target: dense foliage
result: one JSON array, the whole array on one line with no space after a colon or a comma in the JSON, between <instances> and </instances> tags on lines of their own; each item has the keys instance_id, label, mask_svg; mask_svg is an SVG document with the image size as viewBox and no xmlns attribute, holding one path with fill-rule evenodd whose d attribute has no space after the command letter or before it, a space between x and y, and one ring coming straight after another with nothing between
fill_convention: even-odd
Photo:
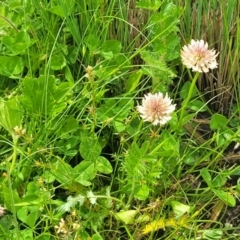
<instances>
[{"instance_id":1,"label":"dense foliage","mask_svg":"<svg viewBox=\"0 0 240 240\"><path fill-rule=\"evenodd\" d=\"M236 239L240 238L239 218L240 172L238 147L240 139L239 78L238 68L239 58L239 15L240 3L236 1L130 0L46 0L40 1L2 0L0 6L0 171L0 238L18 240L43 240L66 239L72 240L131 239L191 239ZM196 39L195 44L203 44L202 38L212 51L203 51L200 47L189 50L191 39ZM204 59L197 68L188 67L200 58Z\"/></svg>"}]
</instances>

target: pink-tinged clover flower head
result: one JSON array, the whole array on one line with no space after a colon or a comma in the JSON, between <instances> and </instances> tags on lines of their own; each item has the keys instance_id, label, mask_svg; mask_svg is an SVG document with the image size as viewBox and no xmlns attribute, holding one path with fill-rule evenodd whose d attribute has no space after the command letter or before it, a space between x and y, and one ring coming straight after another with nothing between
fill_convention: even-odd
<instances>
[{"instance_id":1,"label":"pink-tinged clover flower head","mask_svg":"<svg viewBox=\"0 0 240 240\"><path fill-rule=\"evenodd\" d=\"M176 105L172 104L172 100L168 97L167 93L164 98L163 93L157 93L153 94L149 93L145 95L142 101L142 105L137 106L137 109L141 116L144 122L145 121L150 122L154 125L159 125L157 124L163 125L167 123L172 117L171 116L172 112L175 110L175 106Z\"/></svg>"},{"instance_id":2,"label":"pink-tinged clover flower head","mask_svg":"<svg viewBox=\"0 0 240 240\"><path fill-rule=\"evenodd\" d=\"M191 40L191 43L187 45L183 46L182 50L181 51L181 56L182 62L187 68L191 68L194 72L209 72L209 69L212 69L217 68L218 64L216 60L217 55L216 50L211 49L210 51L208 48L208 43L204 43L204 41L202 40Z\"/></svg>"}]
</instances>

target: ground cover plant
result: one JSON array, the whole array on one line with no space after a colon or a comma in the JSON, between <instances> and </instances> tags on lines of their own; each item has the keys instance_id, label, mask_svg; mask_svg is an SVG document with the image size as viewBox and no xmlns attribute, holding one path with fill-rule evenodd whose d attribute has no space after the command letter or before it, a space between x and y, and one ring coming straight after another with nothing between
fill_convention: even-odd
<instances>
[{"instance_id":1,"label":"ground cover plant","mask_svg":"<svg viewBox=\"0 0 240 240\"><path fill-rule=\"evenodd\" d=\"M170 239L188 240L201 239L240 239L239 197L240 189L239 143L240 139L239 78L238 68L239 58L239 15L240 3L236 1L130 0L68 0L47 0L39 1L7 0L0 3L0 150L0 239L27 240L52 240L57 239L82 240L121 239Z\"/></svg>"}]
</instances>

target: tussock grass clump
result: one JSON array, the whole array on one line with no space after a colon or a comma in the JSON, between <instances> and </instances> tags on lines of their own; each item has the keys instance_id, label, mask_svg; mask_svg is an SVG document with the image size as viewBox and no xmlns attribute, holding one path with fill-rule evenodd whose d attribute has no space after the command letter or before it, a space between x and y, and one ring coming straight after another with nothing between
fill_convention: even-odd
<instances>
[{"instance_id":1,"label":"tussock grass clump","mask_svg":"<svg viewBox=\"0 0 240 240\"><path fill-rule=\"evenodd\" d=\"M240 7L238 1L207 1L182 1L180 0L175 2L184 8L180 23L182 41L187 44L192 39L202 39L208 42L212 48L219 52L218 61L218 69L212 72L214 74L205 74L199 77L198 84L199 89L205 96L206 100L210 100L208 105L215 111L224 114L228 116L232 113L231 110L239 100L239 80L238 82L239 76L238 66L240 58L239 53L239 11Z\"/></svg>"}]
</instances>

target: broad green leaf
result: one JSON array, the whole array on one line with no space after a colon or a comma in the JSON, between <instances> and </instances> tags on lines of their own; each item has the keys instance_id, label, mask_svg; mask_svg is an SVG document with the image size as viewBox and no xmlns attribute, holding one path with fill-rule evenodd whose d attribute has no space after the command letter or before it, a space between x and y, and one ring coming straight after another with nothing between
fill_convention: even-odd
<instances>
[{"instance_id":1,"label":"broad green leaf","mask_svg":"<svg viewBox=\"0 0 240 240\"><path fill-rule=\"evenodd\" d=\"M79 55L79 48L78 48L75 46L68 46L67 51L68 55L67 57L71 64L72 64L76 63L77 60Z\"/></svg>"},{"instance_id":2,"label":"broad green leaf","mask_svg":"<svg viewBox=\"0 0 240 240\"><path fill-rule=\"evenodd\" d=\"M177 139L168 131L163 130L161 136L161 144L159 144L158 149L154 150L151 154L156 154L159 156L178 156L179 154L179 143Z\"/></svg>"},{"instance_id":3,"label":"broad green leaf","mask_svg":"<svg viewBox=\"0 0 240 240\"><path fill-rule=\"evenodd\" d=\"M81 155L85 160L96 161L97 158L101 153L102 148L99 142L98 141L97 137L88 137L84 136L86 137L82 137L80 145L80 149L79 150Z\"/></svg>"},{"instance_id":4,"label":"broad green leaf","mask_svg":"<svg viewBox=\"0 0 240 240\"><path fill-rule=\"evenodd\" d=\"M66 66L66 61L64 56L60 53L58 54L54 54L51 58L51 60L50 65L51 69L55 70L59 70L64 69L62 68Z\"/></svg>"},{"instance_id":5,"label":"broad green leaf","mask_svg":"<svg viewBox=\"0 0 240 240\"><path fill-rule=\"evenodd\" d=\"M171 121L170 119L169 123L171 130L174 130L172 131L177 130L179 129L178 124L179 122L178 117L176 112L173 112L171 116L172 116Z\"/></svg>"},{"instance_id":6,"label":"broad green leaf","mask_svg":"<svg viewBox=\"0 0 240 240\"><path fill-rule=\"evenodd\" d=\"M63 17L68 17L70 15L74 12L74 0L63 0L59 2L62 4L55 6L54 6L48 9L48 11L53 13L59 16L65 18Z\"/></svg>"},{"instance_id":7,"label":"broad green leaf","mask_svg":"<svg viewBox=\"0 0 240 240\"><path fill-rule=\"evenodd\" d=\"M124 118L127 118L130 112L133 108L134 104L134 101L132 99L122 98L117 101L117 106L114 107L114 111L116 115L116 118L120 120L121 119L122 121L126 119Z\"/></svg>"},{"instance_id":8,"label":"broad green leaf","mask_svg":"<svg viewBox=\"0 0 240 240\"><path fill-rule=\"evenodd\" d=\"M239 196L240 194L240 182L238 180L236 187L236 191L238 194Z\"/></svg>"},{"instance_id":9,"label":"broad green leaf","mask_svg":"<svg viewBox=\"0 0 240 240\"><path fill-rule=\"evenodd\" d=\"M69 66L65 66L64 71L65 69L65 76L68 81L70 85L70 87L73 87L74 85L74 78L70 69Z\"/></svg>"},{"instance_id":10,"label":"broad green leaf","mask_svg":"<svg viewBox=\"0 0 240 240\"><path fill-rule=\"evenodd\" d=\"M162 40L162 38L157 38L153 43L153 47L160 56L162 56L163 60L164 60L167 62L172 61L177 58L179 57L180 48L179 39L179 38L176 33L171 33L169 34L163 34L167 36L164 36ZM174 26L172 22L171 24L173 26Z\"/></svg>"},{"instance_id":11,"label":"broad green leaf","mask_svg":"<svg viewBox=\"0 0 240 240\"><path fill-rule=\"evenodd\" d=\"M236 166L235 168L230 171L229 175L232 176L240 176L240 166Z\"/></svg>"},{"instance_id":12,"label":"broad green leaf","mask_svg":"<svg viewBox=\"0 0 240 240\"><path fill-rule=\"evenodd\" d=\"M5 129L11 133L13 133L13 128L17 126L20 127L21 125L23 113L16 99L15 98L7 101L4 101L4 100L0 98L0 126L1 124Z\"/></svg>"},{"instance_id":13,"label":"broad green leaf","mask_svg":"<svg viewBox=\"0 0 240 240\"><path fill-rule=\"evenodd\" d=\"M214 114L211 119L210 124L210 128L213 130L224 127L226 127L226 126L228 123L228 119L224 116L220 114Z\"/></svg>"},{"instance_id":14,"label":"broad green leaf","mask_svg":"<svg viewBox=\"0 0 240 240\"><path fill-rule=\"evenodd\" d=\"M165 172L168 172L168 174L172 173L173 175L175 170L179 164L179 162L176 158L176 156L172 155L172 157L170 154L170 150L168 155L171 156L171 157L168 158L167 161L163 161L159 164L158 164L160 168L162 164L162 168L161 170ZM159 176L161 176L160 173ZM164 154L163 155L164 157Z\"/></svg>"},{"instance_id":15,"label":"broad green leaf","mask_svg":"<svg viewBox=\"0 0 240 240\"><path fill-rule=\"evenodd\" d=\"M139 86L139 82L141 78L143 75L143 71L140 69L135 72L131 73L125 83L125 87L127 92L129 93L135 91L135 89Z\"/></svg>"},{"instance_id":16,"label":"broad green leaf","mask_svg":"<svg viewBox=\"0 0 240 240\"><path fill-rule=\"evenodd\" d=\"M10 56L12 57L6 56L0 56L0 63L1 61L0 68L0 75L2 75L6 76L10 78L16 78L19 76L15 76L22 73L24 68L24 64L22 58L18 56Z\"/></svg>"},{"instance_id":17,"label":"broad green leaf","mask_svg":"<svg viewBox=\"0 0 240 240\"><path fill-rule=\"evenodd\" d=\"M112 173L113 169L112 170L112 166L109 161L109 160L102 156L100 156L97 158L96 165L96 170L100 172L105 174L109 174Z\"/></svg>"},{"instance_id":18,"label":"broad green leaf","mask_svg":"<svg viewBox=\"0 0 240 240\"><path fill-rule=\"evenodd\" d=\"M104 105L97 109L97 113L99 117L102 121L109 120L115 118L116 120L117 121L124 122L125 118L127 118L131 110L133 109L134 103L133 99L130 99L122 97L120 99L112 98L110 98L106 100Z\"/></svg>"},{"instance_id":19,"label":"broad green leaf","mask_svg":"<svg viewBox=\"0 0 240 240\"><path fill-rule=\"evenodd\" d=\"M26 224L33 229L35 225L36 221L39 217L40 216L40 212L38 206L37 208L35 207L23 206L22 208L18 210L17 214L18 218L19 219L24 223Z\"/></svg>"},{"instance_id":20,"label":"broad green leaf","mask_svg":"<svg viewBox=\"0 0 240 240\"><path fill-rule=\"evenodd\" d=\"M129 57L121 53L120 54L115 54L114 57L113 61L114 59L113 65L115 69L114 71L115 73L117 68L122 69L123 67L126 72L129 68L130 70L131 64Z\"/></svg>"},{"instance_id":21,"label":"broad green leaf","mask_svg":"<svg viewBox=\"0 0 240 240\"><path fill-rule=\"evenodd\" d=\"M167 1L164 1L162 5L160 10L150 15L147 28L151 29L149 34L148 39L153 39L152 44L152 51L157 53L165 62L172 61L177 58L179 58L180 48L180 40L178 34L178 28L179 14L177 6L172 3L167 4Z\"/></svg>"},{"instance_id":22,"label":"broad green leaf","mask_svg":"<svg viewBox=\"0 0 240 240\"><path fill-rule=\"evenodd\" d=\"M232 141L233 137L235 136L235 132L229 128L228 129L224 129L222 132L222 133L224 137L227 141Z\"/></svg>"},{"instance_id":23,"label":"broad green leaf","mask_svg":"<svg viewBox=\"0 0 240 240\"><path fill-rule=\"evenodd\" d=\"M197 155L193 154L187 154L185 155L183 160L185 164L190 165L192 165L196 163L197 157L200 157L196 154Z\"/></svg>"},{"instance_id":24,"label":"broad green leaf","mask_svg":"<svg viewBox=\"0 0 240 240\"><path fill-rule=\"evenodd\" d=\"M149 196L149 191L150 193L149 187L145 184L140 184L142 185L138 185L140 186L136 188L134 192L134 197L137 198L137 199L142 201L147 199Z\"/></svg>"},{"instance_id":25,"label":"broad green leaf","mask_svg":"<svg viewBox=\"0 0 240 240\"><path fill-rule=\"evenodd\" d=\"M57 104L61 102L65 102L66 97L70 96L71 95L70 86L68 82L63 82L58 85L55 85L55 90L53 94L54 99Z\"/></svg>"},{"instance_id":26,"label":"broad green leaf","mask_svg":"<svg viewBox=\"0 0 240 240\"><path fill-rule=\"evenodd\" d=\"M35 238L35 240L50 240L51 233L50 232L46 232L44 233L43 233Z\"/></svg>"},{"instance_id":27,"label":"broad green leaf","mask_svg":"<svg viewBox=\"0 0 240 240\"><path fill-rule=\"evenodd\" d=\"M3 185L1 195L3 195L4 199L4 203L5 203L7 210L10 210L8 211L13 212L13 208L17 209L16 210L20 209L20 207L14 205L22 202L21 201L21 200L17 192L17 191L12 189L12 191L10 191L10 189L8 187L4 186Z\"/></svg>"},{"instance_id":28,"label":"broad green leaf","mask_svg":"<svg viewBox=\"0 0 240 240\"><path fill-rule=\"evenodd\" d=\"M61 6L59 5L57 6L55 6L48 9L48 11L57 15L61 17L66 17L65 14L65 13Z\"/></svg>"},{"instance_id":29,"label":"broad green leaf","mask_svg":"<svg viewBox=\"0 0 240 240\"><path fill-rule=\"evenodd\" d=\"M52 75L48 78L42 76L37 79L31 78L25 78L23 81L22 85L22 89L23 95L21 99L21 102L24 108L30 113L34 113L38 115L44 115L52 113L54 106L54 101L53 96L55 88L54 83L55 83L55 79Z\"/></svg>"},{"instance_id":30,"label":"broad green leaf","mask_svg":"<svg viewBox=\"0 0 240 240\"><path fill-rule=\"evenodd\" d=\"M92 54L95 52L97 52L98 49L99 51L100 42L99 37L97 35L91 34L87 36L84 39L84 41L86 45Z\"/></svg>"},{"instance_id":31,"label":"broad green leaf","mask_svg":"<svg viewBox=\"0 0 240 240\"><path fill-rule=\"evenodd\" d=\"M182 123L183 125L187 123L192 119L194 118L196 114L195 113L193 114L188 114L183 118Z\"/></svg>"},{"instance_id":32,"label":"broad green leaf","mask_svg":"<svg viewBox=\"0 0 240 240\"><path fill-rule=\"evenodd\" d=\"M227 181L227 176L225 176L221 174L220 174L212 180L212 184L214 188L218 188L224 186Z\"/></svg>"},{"instance_id":33,"label":"broad green leaf","mask_svg":"<svg viewBox=\"0 0 240 240\"><path fill-rule=\"evenodd\" d=\"M39 78L26 78L23 80L22 87L23 96L21 96L20 101L23 107L30 113L42 116L45 116L50 114L54 115L62 111L67 105L66 101L70 94L70 90L69 83L64 82L58 85L55 84L56 80L54 76L50 76L46 77L41 75Z\"/></svg>"},{"instance_id":34,"label":"broad green leaf","mask_svg":"<svg viewBox=\"0 0 240 240\"><path fill-rule=\"evenodd\" d=\"M36 182L29 182L27 185L27 195L35 195L33 194L38 195L40 191L40 189L39 184L38 186Z\"/></svg>"},{"instance_id":35,"label":"broad green leaf","mask_svg":"<svg viewBox=\"0 0 240 240\"><path fill-rule=\"evenodd\" d=\"M33 238L33 230L28 228L24 229L23 228L20 232L19 230L20 239L19 236L16 236L16 231L14 228L13 236L12 240L35 240L35 238Z\"/></svg>"},{"instance_id":36,"label":"broad green leaf","mask_svg":"<svg viewBox=\"0 0 240 240\"><path fill-rule=\"evenodd\" d=\"M72 170L73 172L73 170L71 166L67 163L62 160L58 160L53 164L51 172L54 177L55 177L57 181L63 184L70 185L73 179Z\"/></svg>"},{"instance_id":37,"label":"broad green leaf","mask_svg":"<svg viewBox=\"0 0 240 240\"><path fill-rule=\"evenodd\" d=\"M91 185L91 183L90 181L95 178L97 172L96 169L95 165L93 162L84 160L73 169L72 176L74 176L74 180L85 186L87 186Z\"/></svg>"},{"instance_id":38,"label":"broad green leaf","mask_svg":"<svg viewBox=\"0 0 240 240\"><path fill-rule=\"evenodd\" d=\"M42 176L44 180L44 182L49 184L54 182L56 179L54 175L49 171L45 170L47 171L44 171Z\"/></svg>"},{"instance_id":39,"label":"broad green leaf","mask_svg":"<svg viewBox=\"0 0 240 240\"><path fill-rule=\"evenodd\" d=\"M120 42L116 40L106 40L102 45L100 49L100 51L106 53L110 52L114 55L115 54L117 54L121 52L122 45L121 47L121 42Z\"/></svg>"},{"instance_id":40,"label":"broad green leaf","mask_svg":"<svg viewBox=\"0 0 240 240\"><path fill-rule=\"evenodd\" d=\"M226 192L222 190L220 190L212 189L216 196L220 197L218 198L220 199L227 205L231 207L234 207L236 205L236 201L234 197L232 196L230 192Z\"/></svg>"},{"instance_id":41,"label":"broad green leaf","mask_svg":"<svg viewBox=\"0 0 240 240\"><path fill-rule=\"evenodd\" d=\"M170 133L168 132L170 131L164 130L163 130L161 135L163 143L163 145L162 145L165 150L173 150L178 152L179 151L179 147L178 140Z\"/></svg>"},{"instance_id":42,"label":"broad green leaf","mask_svg":"<svg viewBox=\"0 0 240 240\"><path fill-rule=\"evenodd\" d=\"M208 230L204 230L202 234L203 239L202 237L202 239L211 240L221 240L223 235L223 231L221 230L214 229L210 229Z\"/></svg>"},{"instance_id":43,"label":"broad green leaf","mask_svg":"<svg viewBox=\"0 0 240 240\"><path fill-rule=\"evenodd\" d=\"M3 236L1 237L6 236L4 237L10 236L10 229L12 229L13 217L14 216L6 215L4 217L3 215L0 219L0 236Z\"/></svg>"},{"instance_id":44,"label":"broad green leaf","mask_svg":"<svg viewBox=\"0 0 240 240\"><path fill-rule=\"evenodd\" d=\"M78 153L78 149L77 145L79 144L79 137L75 136L74 135L70 133L65 133L67 134L63 134L59 137L61 137L61 140L59 140L58 145L58 150L64 154L66 156L74 156Z\"/></svg>"},{"instance_id":45,"label":"broad green leaf","mask_svg":"<svg viewBox=\"0 0 240 240\"><path fill-rule=\"evenodd\" d=\"M140 0L136 2L136 6L137 8L141 8L155 11L161 6L162 0Z\"/></svg>"},{"instance_id":46,"label":"broad green leaf","mask_svg":"<svg viewBox=\"0 0 240 240\"><path fill-rule=\"evenodd\" d=\"M43 199L39 198L39 196L35 194L30 194L32 195L28 195L25 197L24 198L20 203L15 203L15 206L19 207L19 206L23 207L21 206L31 206L31 207L35 206L36 207L37 205L37 208L41 206L43 201Z\"/></svg>"},{"instance_id":47,"label":"broad green leaf","mask_svg":"<svg viewBox=\"0 0 240 240\"><path fill-rule=\"evenodd\" d=\"M180 92L180 95L181 99L184 99L182 100L186 99L189 93L189 91L191 84L188 80L183 86ZM197 90L196 86L194 86L193 91L191 97L192 98L196 96L197 94Z\"/></svg>"},{"instance_id":48,"label":"broad green leaf","mask_svg":"<svg viewBox=\"0 0 240 240\"><path fill-rule=\"evenodd\" d=\"M190 102L189 103L189 108L194 111L197 112L203 112L208 110L206 109L208 109L206 104L203 102L199 100L194 100Z\"/></svg>"},{"instance_id":49,"label":"broad green leaf","mask_svg":"<svg viewBox=\"0 0 240 240\"><path fill-rule=\"evenodd\" d=\"M96 92L95 99L95 100L97 103L102 102L102 101L104 97L105 93L109 91L110 90L106 88L101 90L100 90Z\"/></svg>"},{"instance_id":50,"label":"broad green leaf","mask_svg":"<svg viewBox=\"0 0 240 240\"><path fill-rule=\"evenodd\" d=\"M91 239L90 238L89 234L85 231L80 231L79 235L80 239L85 240Z\"/></svg>"},{"instance_id":51,"label":"broad green leaf","mask_svg":"<svg viewBox=\"0 0 240 240\"><path fill-rule=\"evenodd\" d=\"M180 48L180 40L178 32L178 26L180 15L179 7L178 7L171 1L160 1L144 0L137 3L136 2L137 6L144 8L158 10L150 13L148 21L146 28L149 30L148 40L150 38L149 47L152 53L156 53L162 61L164 63L171 61L171 62L175 59L179 58ZM163 78L169 82L165 77ZM161 6L159 9L159 3Z\"/></svg>"},{"instance_id":52,"label":"broad green leaf","mask_svg":"<svg viewBox=\"0 0 240 240\"><path fill-rule=\"evenodd\" d=\"M135 223L145 223L150 221L151 220L151 216L148 215L148 213L141 215L135 219Z\"/></svg>"},{"instance_id":53,"label":"broad green leaf","mask_svg":"<svg viewBox=\"0 0 240 240\"><path fill-rule=\"evenodd\" d=\"M67 121L62 122L62 126L60 130L60 135L61 139L63 139L68 138L69 140L70 135L68 134L73 134L75 132L79 129L79 124L77 120L72 116L70 116L65 120Z\"/></svg>"},{"instance_id":54,"label":"broad green leaf","mask_svg":"<svg viewBox=\"0 0 240 240\"><path fill-rule=\"evenodd\" d=\"M126 128L126 124L120 120L114 119L116 120L112 121L113 126L115 130L119 133L124 131Z\"/></svg>"},{"instance_id":55,"label":"broad green leaf","mask_svg":"<svg viewBox=\"0 0 240 240\"><path fill-rule=\"evenodd\" d=\"M91 238L93 240L103 240L103 238L98 234L93 234Z\"/></svg>"},{"instance_id":56,"label":"broad green leaf","mask_svg":"<svg viewBox=\"0 0 240 240\"><path fill-rule=\"evenodd\" d=\"M113 58L113 56L114 56L112 51L108 51L110 52L101 52L102 57L107 60L109 60Z\"/></svg>"},{"instance_id":57,"label":"broad green leaf","mask_svg":"<svg viewBox=\"0 0 240 240\"><path fill-rule=\"evenodd\" d=\"M120 52L122 47L120 42L116 40L108 40L104 42L100 48L100 53L103 57L103 58L108 60L112 59L115 55L118 56ZM115 66L114 67L115 69Z\"/></svg>"},{"instance_id":58,"label":"broad green leaf","mask_svg":"<svg viewBox=\"0 0 240 240\"><path fill-rule=\"evenodd\" d=\"M202 168L204 169L201 169L200 173L203 178L210 188L212 188L212 184L211 181L212 183L212 178L209 172L206 168Z\"/></svg>"},{"instance_id":59,"label":"broad green leaf","mask_svg":"<svg viewBox=\"0 0 240 240\"><path fill-rule=\"evenodd\" d=\"M8 51L7 52L8 55L13 55L11 56L22 54L20 53L25 53L26 49L31 46L34 42L35 41L31 41L30 37L26 31L19 31L15 37L9 36L4 36L2 40L5 45L6 46Z\"/></svg>"}]
</instances>

